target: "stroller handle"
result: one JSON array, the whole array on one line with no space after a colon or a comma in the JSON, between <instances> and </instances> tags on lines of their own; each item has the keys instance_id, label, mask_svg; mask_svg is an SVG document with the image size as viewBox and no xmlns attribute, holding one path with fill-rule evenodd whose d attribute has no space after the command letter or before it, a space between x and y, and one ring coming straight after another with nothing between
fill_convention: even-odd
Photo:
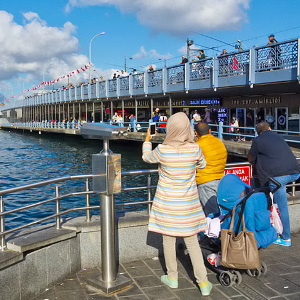
<instances>
[{"instance_id":1,"label":"stroller handle","mask_svg":"<svg viewBox=\"0 0 300 300\"><path fill-rule=\"evenodd\" d=\"M271 177L269 177L268 180L272 182L272 183L276 185L275 189L273 190L270 191L274 194L280 187L281 189L281 185L278 181Z\"/></svg>"}]
</instances>

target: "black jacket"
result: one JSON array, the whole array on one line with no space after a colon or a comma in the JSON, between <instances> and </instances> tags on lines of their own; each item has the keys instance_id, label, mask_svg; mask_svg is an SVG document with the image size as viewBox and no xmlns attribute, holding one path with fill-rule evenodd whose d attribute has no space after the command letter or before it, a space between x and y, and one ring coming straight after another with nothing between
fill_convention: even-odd
<instances>
[{"instance_id":1,"label":"black jacket","mask_svg":"<svg viewBox=\"0 0 300 300\"><path fill-rule=\"evenodd\" d=\"M268 176L272 177L297 174L300 174L300 168L298 163L295 157L290 148L283 138L277 134L268 130L261 133L258 137L253 140L251 148L249 154L251 155L252 161L251 162L255 164L260 182L264 185L268 180Z\"/></svg>"}]
</instances>

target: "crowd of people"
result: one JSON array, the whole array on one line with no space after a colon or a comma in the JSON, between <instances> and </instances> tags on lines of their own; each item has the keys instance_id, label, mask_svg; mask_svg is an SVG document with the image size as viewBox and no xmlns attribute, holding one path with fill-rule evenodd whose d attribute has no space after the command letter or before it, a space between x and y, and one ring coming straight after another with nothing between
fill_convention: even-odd
<instances>
[{"instance_id":1,"label":"crowd of people","mask_svg":"<svg viewBox=\"0 0 300 300\"><path fill-rule=\"evenodd\" d=\"M227 151L222 141L212 135L208 124L202 120L196 110L193 117L197 121L194 134L188 116L183 112L176 113L169 118L165 125L166 135L163 143L152 149L151 136L149 127L143 146L143 160L148 163L159 163L159 178L149 218L148 230L162 235L164 256L166 267L166 275L161 275L161 281L171 288L178 288L178 275L176 253L176 237L183 237L191 260L195 277L202 295L206 296L210 294L212 289L212 284L208 281L207 274L198 240L197 235L206 231L208 227L207 223L209 218L213 218L218 210L217 192L220 180L224 175L224 170L227 160ZM262 121L256 127L258 135L253 141L248 157L249 162L256 166L260 186L268 186L274 193L274 201L278 206L280 216L282 221L283 231L273 243L283 246L291 246L291 236L289 216L287 204L286 184L297 180L300 176L300 167L293 153L282 137L272 131L269 123ZM160 115L158 107L153 114L153 121L159 122ZM275 186L272 177L282 185L275 193ZM248 114L249 122L253 122L251 115ZM270 213L266 217L270 219Z\"/></svg>"}]
</instances>

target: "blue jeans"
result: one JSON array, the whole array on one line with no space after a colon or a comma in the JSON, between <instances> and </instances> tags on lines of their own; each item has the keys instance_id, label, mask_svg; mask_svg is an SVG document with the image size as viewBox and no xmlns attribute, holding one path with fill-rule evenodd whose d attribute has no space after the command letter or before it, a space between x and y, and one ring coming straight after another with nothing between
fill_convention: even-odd
<instances>
[{"instance_id":1,"label":"blue jeans","mask_svg":"<svg viewBox=\"0 0 300 300\"><path fill-rule=\"evenodd\" d=\"M281 188L277 190L274 194L274 201L278 206L280 216L283 227L283 231L281 235L281 238L286 240L291 238L290 224L288 208L287 202L286 185L287 184L291 182L296 181L300 176L299 174L294 174L292 175L286 175L282 176L274 177L274 179L281 183ZM271 190L275 188L276 187L274 183L270 182L269 181L269 186Z\"/></svg>"}]
</instances>

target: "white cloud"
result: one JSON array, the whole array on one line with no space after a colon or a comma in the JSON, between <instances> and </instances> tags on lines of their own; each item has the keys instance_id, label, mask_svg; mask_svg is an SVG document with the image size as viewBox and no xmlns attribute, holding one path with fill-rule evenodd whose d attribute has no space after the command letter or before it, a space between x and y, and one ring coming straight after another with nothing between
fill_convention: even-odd
<instances>
[{"instance_id":1,"label":"white cloud","mask_svg":"<svg viewBox=\"0 0 300 300\"><path fill-rule=\"evenodd\" d=\"M21 25L16 23L12 15L5 11L0 11L0 81L22 78L33 79L40 83L42 80L42 74L45 73L49 80L53 80L74 70L88 63L88 59L85 55L78 54L79 44L77 39L74 35L76 28L72 23L68 22L61 28L48 26L44 20L41 20L38 14L34 12L27 12L23 14L25 22Z\"/></svg>"},{"instance_id":2,"label":"white cloud","mask_svg":"<svg viewBox=\"0 0 300 300\"><path fill-rule=\"evenodd\" d=\"M136 15L140 23L149 27L158 32L162 31L174 34L183 35L192 32L202 32L212 30L238 29L243 23L248 21L246 12L249 7L250 0L161 0L152 1L146 0L69 0L66 9L67 13L73 7L96 6L111 5L117 7L123 13L132 13Z\"/></svg>"},{"instance_id":3,"label":"white cloud","mask_svg":"<svg viewBox=\"0 0 300 300\"><path fill-rule=\"evenodd\" d=\"M138 52L131 57L134 59L139 59L152 58L160 60L168 59L172 58L172 55L170 53L164 54L159 54L156 50L152 49L148 51L147 51L143 45Z\"/></svg>"}]
</instances>

